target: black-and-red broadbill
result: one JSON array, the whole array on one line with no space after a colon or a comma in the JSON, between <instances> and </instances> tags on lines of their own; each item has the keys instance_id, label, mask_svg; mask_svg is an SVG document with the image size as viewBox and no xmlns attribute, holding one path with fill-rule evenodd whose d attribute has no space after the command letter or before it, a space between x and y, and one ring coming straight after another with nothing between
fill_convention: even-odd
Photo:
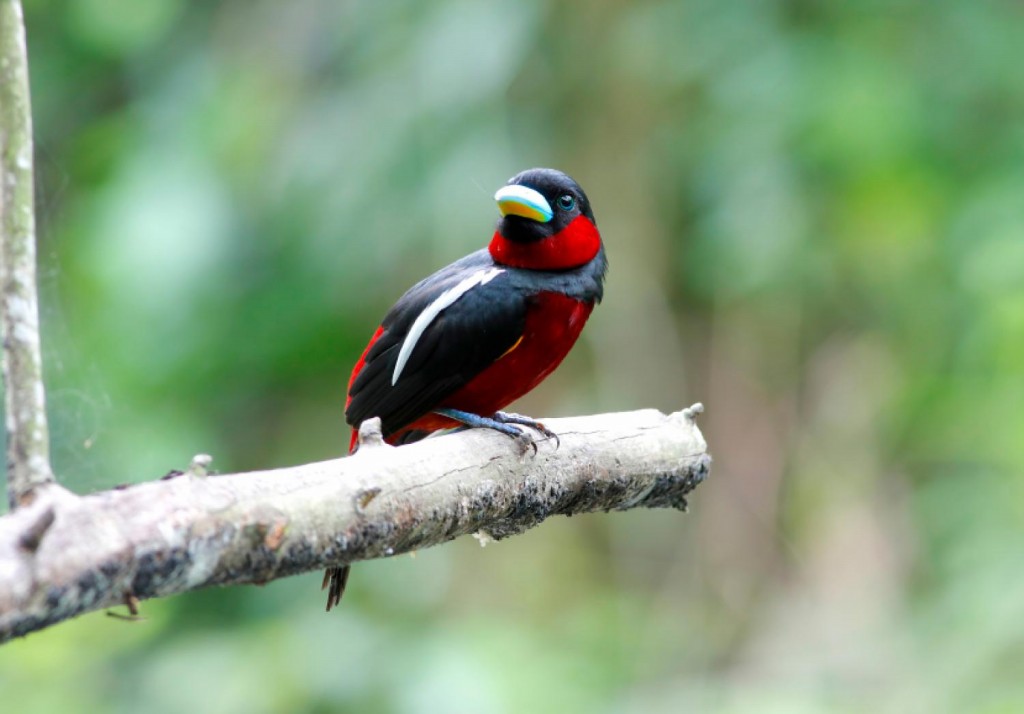
<instances>
[{"instance_id":1,"label":"black-and-red broadbill","mask_svg":"<svg viewBox=\"0 0 1024 714\"><path fill-rule=\"evenodd\" d=\"M601 301L607 261L590 202L581 187L565 173L550 169L531 169L515 176L494 195L501 216L489 245L432 274L409 289L388 312L353 369L349 383L345 417L353 429L349 451L356 449L358 425L367 418L380 417L384 437L392 445L412 442L436 430L462 426L493 428L530 445L532 440L521 426L552 434L533 419L499 411L535 387L558 366L575 343L595 304ZM327 570L323 584L329 588L327 610L339 603L350 567L341 565Z\"/></svg>"}]
</instances>

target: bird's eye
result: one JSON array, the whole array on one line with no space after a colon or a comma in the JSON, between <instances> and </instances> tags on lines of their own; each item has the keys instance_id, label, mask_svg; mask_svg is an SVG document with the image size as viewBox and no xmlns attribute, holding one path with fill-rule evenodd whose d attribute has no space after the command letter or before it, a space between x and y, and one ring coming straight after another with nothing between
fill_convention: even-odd
<instances>
[{"instance_id":1,"label":"bird's eye","mask_svg":"<svg viewBox=\"0 0 1024 714\"><path fill-rule=\"evenodd\" d=\"M557 201L559 208L560 208L566 211L571 211L575 206L575 198L570 194L563 194L558 197Z\"/></svg>"}]
</instances>

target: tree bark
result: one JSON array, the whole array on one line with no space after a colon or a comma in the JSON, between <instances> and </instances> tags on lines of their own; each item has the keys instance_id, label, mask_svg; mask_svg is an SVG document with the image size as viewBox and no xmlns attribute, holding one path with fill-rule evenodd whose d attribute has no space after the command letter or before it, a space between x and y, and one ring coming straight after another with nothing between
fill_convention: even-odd
<instances>
[{"instance_id":1,"label":"tree bark","mask_svg":"<svg viewBox=\"0 0 1024 714\"><path fill-rule=\"evenodd\" d=\"M541 440L537 453L519 453L515 441L488 430L468 430L397 448L383 444L376 418L363 424L358 452L351 457L272 471L206 476L203 459L198 456L188 474L80 497L48 488L34 502L0 518L0 641L38 630L87 611L153 597L164 596L212 585L259 583L327 566L401 554L479 531L496 540L527 530L552 515L651 507L687 508L686 495L709 474L710 457L694 418L702 409L698 405L668 416L652 410L545 421L560 437L560 445Z\"/></svg>"}]
</instances>

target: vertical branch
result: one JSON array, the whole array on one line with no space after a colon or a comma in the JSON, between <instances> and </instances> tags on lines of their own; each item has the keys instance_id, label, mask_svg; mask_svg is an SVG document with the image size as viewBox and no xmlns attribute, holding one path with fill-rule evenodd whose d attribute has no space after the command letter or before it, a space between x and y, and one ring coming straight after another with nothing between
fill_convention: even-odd
<instances>
[{"instance_id":1,"label":"vertical branch","mask_svg":"<svg viewBox=\"0 0 1024 714\"><path fill-rule=\"evenodd\" d=\"M36 284L33 176L33 145L27 55L21 0L0 0L0 165L0 299L0 320L3 332L3 376L5 387L8 493L11 508L30 502L36 489L54 481L49 461L48 433L40 354Z\"/></svg>"}]
</instances>

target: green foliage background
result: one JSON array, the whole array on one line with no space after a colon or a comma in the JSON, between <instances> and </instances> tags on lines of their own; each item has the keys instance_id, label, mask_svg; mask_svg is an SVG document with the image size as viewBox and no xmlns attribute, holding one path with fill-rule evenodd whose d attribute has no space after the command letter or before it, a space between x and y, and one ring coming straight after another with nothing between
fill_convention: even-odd
<instances>
[{"instance_id":1,"label":"green foliage background","mask_svg":"<svg viewBox=\"0 0 1024 714\"><path fill-rule=\"evenodd\" d=\"M691 514L649 512L562 519L483 551L473 540L357 568L341 611L324 615L318 573L256 588L212 590L143 604L144 623L129 624L96 613L0 648L0 693L13 712L280 712L1018 712L1024 707L1024 12L1015 1L640 0L636 2L338 1L26 0L37 144L43 326L56 466L66 485L83 492L156 477L206 450L224 472L337 457L348 440L341 413L347 373L384 310L414 280L485 243L495 222L492 191L521 168L549 164L573 174L590 193L612 262L606 297L565 366L519 407L540 415L707 404L704 428L716 459L713 477L694 495Z\"/></svg>"}]
</instances>

